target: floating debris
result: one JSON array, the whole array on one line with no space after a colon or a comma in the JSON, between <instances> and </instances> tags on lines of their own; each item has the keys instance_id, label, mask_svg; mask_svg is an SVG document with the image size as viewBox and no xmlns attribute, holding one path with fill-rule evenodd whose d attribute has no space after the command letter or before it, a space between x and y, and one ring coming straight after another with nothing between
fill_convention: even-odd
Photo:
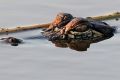
<instances>
[{"instance_id":1,"label":"floating debris","mask_svg":"<svg viewBox=\"0 0 120 80\"><path fill-rule=\"evenodd\" d=\"M12 45L13 46L19 46L17 45L23 43L23 40L15 38L16 37L8 37L6 38L1 38L0 40L2 40L6 43L8 43Z\"/></svg>"}]
</instances>

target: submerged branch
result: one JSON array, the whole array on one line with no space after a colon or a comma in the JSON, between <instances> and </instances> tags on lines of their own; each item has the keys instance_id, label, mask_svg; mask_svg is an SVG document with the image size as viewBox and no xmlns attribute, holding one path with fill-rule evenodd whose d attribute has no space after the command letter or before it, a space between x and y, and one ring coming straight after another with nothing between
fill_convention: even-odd
<instances>
[{"instance_id":1,"label":"submerged branch","mask_svg":"<svg viewBox=\"0 0 120 80\"><path fill-rule=\"evenodd\" d=\"M50 24L51 23L48 23L44 24L39 24L27 26L21 26L14 28L8 28L10 29L6 28L0 28L0 34L7 34L21 31L31 30L35 29L44 28L48 28ZM117 19L120 18L120 12L117 12L113 13L100 16L89 17L87 18L91 18L97 20L102 20L100 21L105 20Z\"/></svg>"}]
</instances>

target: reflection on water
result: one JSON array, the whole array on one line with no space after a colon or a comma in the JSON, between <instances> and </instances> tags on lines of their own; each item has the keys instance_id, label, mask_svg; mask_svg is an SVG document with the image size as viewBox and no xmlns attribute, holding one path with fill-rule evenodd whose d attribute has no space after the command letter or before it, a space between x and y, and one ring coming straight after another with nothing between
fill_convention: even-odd
<instances>
[{"instance_id":1,"label":"reflection on water","mask_svg":"<svg viewBox=\"0 0 120 80\"><path fill-rule=\"evenodd\" d=\"M67 48L69 48L73 50L80 51L87 51L87 50L90 46L92 43L96 43L101 41L105 39L101 39L99 40L94 41L90 40L60 40L50 41L54 44L55 44L56 47Z\"/></svg>"},{"instance_id":2,"label":"reflection on water","mask_svg":"<svg viewBox=\"0 0 120 80\"><path fill-rule=\"evenodd\" d=\"M89 48L91 43L91 41L82 41L76 40L66 41L60 40L58 41L52 41L52 43L54 43L56 47L67 48L67 47L74 50L79 51L87 51L87 48Z\"/></svg>"}]
</instances>

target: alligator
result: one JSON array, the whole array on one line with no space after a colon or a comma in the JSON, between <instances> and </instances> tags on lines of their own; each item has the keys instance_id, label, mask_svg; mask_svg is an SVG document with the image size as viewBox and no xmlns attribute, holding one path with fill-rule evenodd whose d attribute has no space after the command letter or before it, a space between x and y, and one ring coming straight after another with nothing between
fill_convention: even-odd
<instances>
[{"instance_id":1,"label":"alligator","mask_svg":"<svg viewBox=\"0 0 120 80\"><path fill-rule=\"evenodd\" d=\"M48 40L52 41L59 40L90 40L94 42L110 38L113 36L116 30L114 26L111 26L105 22L97 20L91 19L93 18L89 18L73 17L71 14L67 13L58 13L57 15L49 27L42 32L43 36L47 37L48 39Z\"/></svg>"}]
</instances>

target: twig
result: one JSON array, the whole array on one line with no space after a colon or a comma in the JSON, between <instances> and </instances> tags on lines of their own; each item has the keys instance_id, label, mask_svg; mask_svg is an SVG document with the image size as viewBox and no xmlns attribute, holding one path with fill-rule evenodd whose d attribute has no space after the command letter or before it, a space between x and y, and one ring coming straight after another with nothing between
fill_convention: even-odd
<instances>
[{"instance_id":1,"label":"twig","mask_svg":"<svg viewBox=\"0 0 120 80\"><path fill-rule=\"evenodd\" d=\"M5 34L17 32L23 31L36 29L41 28L48 28L50 24L51 23L48 23L44 24L39 24L27 26L20 26L15 28L11 28L7 29L3 28L0 29L0 34ZM88 17L96 20L102 20L100 21L104 20L107 20L116 19L120 18L120 12L117 12L113 13L100 16Z\"/></svg>"},{"instance_id":2,"label":"twig","mask_svg":"<svg viewBox=\"0 0 120 80\"><path fill-rule=\"evenodd\" d=\"M37 29L44 28L48 28L50 24L51 23L46 23L48 24L38 24L27 26L20 26L13 28L8 28L10 29L6 28L1 28L0 33L1 34L7 34L17 32L29 30Z\"/></svg>"},{"instance_id":3,"label":"twig","mask_svg":"<svg viewBox=\"0 0 120 80\"><path fill-rule=\"evenodd\" d=\"M101 20L101 21L105 20L109 20L116 19L120 18L120 12L113 12L115 13L111 13L104 15L91 17L90 18L97 20Z\"/></svg>"}]
</instances>

